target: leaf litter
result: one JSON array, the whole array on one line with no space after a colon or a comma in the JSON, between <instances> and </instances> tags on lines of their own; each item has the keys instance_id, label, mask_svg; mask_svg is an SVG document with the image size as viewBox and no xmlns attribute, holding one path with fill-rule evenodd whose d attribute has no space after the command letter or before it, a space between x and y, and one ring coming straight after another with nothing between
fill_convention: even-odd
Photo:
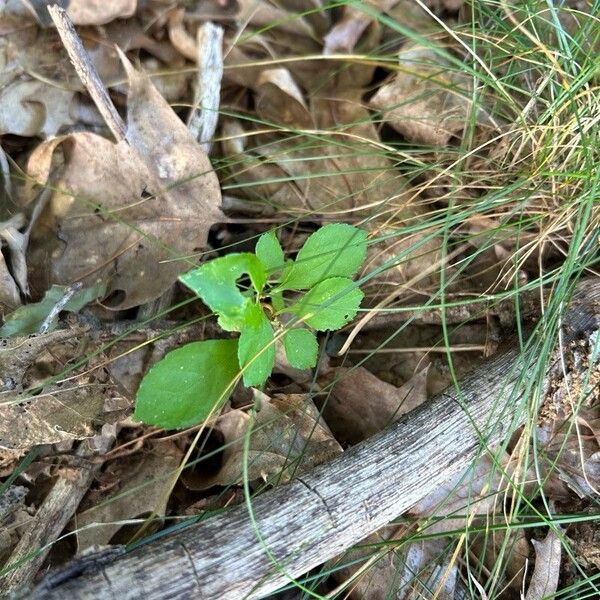
<instances>
[{"instance_id":1,"label":"leaf litter","mask_svg":"<svg viewBox=\"0 0 600 600\"><path fill-rule=\"evenodd\" d=\"M46 9L50 2L7 2L0 17L0 141L2 156L0 307L2 318L0 357L0 568L14 563L12 552L44 499L44 485L66 476L61 459L109 429L116 434L115 448L93 459L104 463L64 532L75 535L77 550L134 539L181 516L243 500L240 490L244 462L253 492L282 484L373 435L423 403L495 349L515 323L519 311L483 302L475 311L460 300L507 289L515 275L526 285L540 265L561 259L562 243L531 248L538 234L515 227L493 208L469 211L448 240L434 217L443 207L472 205L484 186L496 187L500 169L508 185L531 156L531 146L519 139L494 99L478 95L472 75L455 67L466 55L451 30L463 19L462 2L370 1L366 10L350 4L330 10L319 0L191 2L170 8L158 1L113 0L106 2L69 2L67 9L118 114L124 115L124 136L115 136L70 62ZM375 310L352 333L354 355L336 356L351 330L319 338L320 363L315 371L290 367L278 346L274 374L263 391L237 389L220 414L211 417L190 464L181 463L196 437L196 431L163 432L132 421L132 401L143 374L164 354L186 342L204 340L215 322L175 281L207 252L247 251L272 222L286 254L293 254L316 226L331 222L359 223L369 235L368 261L362 273L363 306ZM533 599L556 592L561 571L561 543L554 531L502 530L504 504L521 482L542 481L541 491L564 509L573 501L587 502L600 487L597 377L566 381L556 370L535 434L541 457L539 474L518 464L519 441L454 480L405 515L406 524L382 530L335 561L321 593L351 584L351 598L418 597L423 584L449 598L465 590L465 563L478 590L498 586ZM209 73L201 73L206 39L199 31L210 21L222 42ZM577 373L591 373L595 360L592 348L570 348L569 358ZM408 311L435 298L442 281L445 286L448 322L439 309ZM74 553L57 544L47 559L49 567L64 563ZM442 328L451 323L452 366L442 352ZM585 390L586 402L574 411L572 389ZM388 18L417 34L414 42L386 22ZM456 169L458 144L474 149ZM524 319L536 316L543 299L525 306ZM531 208L541 211L547 199L538 195ZM171 321L151 321L167 309ZM398 352L382 352L391 337ZM27 465L23 457L33 451L41 453ZM416 527L433 537L419 541Z\"/></svg>"}]
</instances>

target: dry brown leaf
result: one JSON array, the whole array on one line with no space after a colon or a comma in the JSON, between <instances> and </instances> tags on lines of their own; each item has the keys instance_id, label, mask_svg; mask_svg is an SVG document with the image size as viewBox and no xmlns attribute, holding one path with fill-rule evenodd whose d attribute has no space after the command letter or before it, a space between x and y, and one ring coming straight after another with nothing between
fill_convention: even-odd
<instances>
[{"instance_id":1,"label":"dry brown leaf","mask_svg":"<svg viewBox=\"0 0 600 600\"><path fill-rule=\"evenodd\" d=\"M244 438L251 425L252 429L248 457L248 477L249 481L264 480L277 475L277 482L286 482L293 476L332 459L342 451L311 400L303 394L279 395L271 398L259 392L254 392L259 396L260 406L253 423L249 413L237 409L226 413L217 419L213 427L224 439L221 468L214 475L203 473L197 468L193 473L184 473L183 479L187 486L196 490L203 490L218 485L240 484L242 477L242 468L244 457Z\"/></svg>"},{"instance_id":2,"label":"dry brown leaf","mask_svg":"<svg viewBox=\"0 0 600 600\"><path fill-rule=\"evenodd\" d=\"M16 81L0 90L0 104L3 108L0 112L0 135L9 134L24 136L38 136L49 137L56 134L64 127L73 123L72 114L74 93L39 81Z\"/></svg>"},{"instance_id":3,"label":"dry brown leaf","mask_svg":"<svg viewBox=\"0 0 600 600\"><path fill-rule=\"evenodd\" d=\"M136 71L127 63L126 68L130 81L127 140L116 144L90 133L80 133L55 139L39 146L30 158L28 171L41 185L47 182L55 150L60 146L63 152L64 167L55 191L32 232L29 260L33 282L44 289L54 283L67 284L82 280L85 286L107 281L111 308L128 308L142 304L161 295L191 263L176 259L205 246L209 228L221 219L219 185L206 155L146 76Z\"/></svg>"},{"instance_id":4,"label":"dry brown leaf","mask_svg":"<svg viewBox=\"0 0 600 600\"><path fill-rule=\"evenodd\" d=\"M470 80L464 73L453 69L451 64L430 47L422 46L412 43L403 47L399 54L399 72L370 99L370 106L381 111L385 120L411 142L439 146L446 145L453 136L461 137L461 133L469 119L472 103L470 99ZM478 109L478 122L484 118L483 111Z\"/></svg>"},{"instance_id":5,"label":"dry brown leaf","mask_svg":"<svg viewBox=\"0 0 600 600\"><path fill-rule=\"evenodd\" d=\"M12 450L23 450L38 445L91 437L105 423L123 418L123 409L129 405L114 387L103 369L87 372L87 368L94 365L94 358L80 375L70 373L69 381L48 383L48 379L63 372L68 363L80 359L84 348L81 330L59 330L40 336L4 339L0 343L0 426L0 447ZM31 396L26 393L30 390L37 390L38 394Z\"/></svg>"},{"instance_id":6,"label":"dry brown leaf","mask_svg":"<svg viewBox=\"0 0 600 600\"><path fill-rule=\"evenodd\" d=\"M120 464L122 471L118 476L117 487L112 489L110 496L96 499L93 507L77 514L74 519L79 554L90 547L108 545L115 534L129 521L146 517L151 513L160 518L164 516L171 489L179 467L183 454L175 443L162 442L155 445L152 451L139 453ZM138 523L134 530L143 524Z\"/></svg>"},{"instance_id":7,"label":"dry brown leaf","mask_svg":"<svg viewBox=\"0 0 600 600\"><path fill-rule=\"evenodd\" d=\"M343 368L334 369L319 381L327 395L323 403L323 416L338 441L343 444L355 444L377 433L393 422L425 401L427 397L427 378L428 368L421 370L409 381L400 387L384 382L362 366L353 369Z\"/></svg>"},{"instance_id":8,"label":"dry brown leaf","mask_svg":"<svg viewBox=\"0 0 600 600\"><path fill-rule=\"evenodd\" d=\"M67 13L75 25L103 25L115 19L125 19L133 16L137 6L137 0L70 0L66 9Z\"/></svg>"},{"instance_id":9,"label":"dry brown leaf","mask_svg":"<svg viewBox=\"0 0 600 600\"><path fill-rule=\"evenodd\" d=\"M541 600L552 596L556 593L560 574L560 570L562 549L561 541L555 530L550 529L546 537L540 541L533 539L531 540L534 547L536 556L534 569L528 589L524 600Z\"/></svg>"},{"instance_id":10,"label":"dry brown leaf","mask_svg":"<svg viewBox=\"0 0 600 600\"><path fill-rule=\"evenodd\" d=\"M257 93L256 102L256 111L261 118L270 123L276 123L289 127L308 129L312 127L312 119L300 89L294 80L289 70L285 68L275 68L262 71L258 79L256 89Z\"/></svg>"},{"instance_id":11,"label":"dry brown leaf","mask_svg":"<svg viewBox=\"0 0 600 600\"><path fill-rule=\"evenodd\" d=\"M377 20L369 14L358 9L350 5L344 7L342 19L337 23L333 27L324 37L324 54L349 53L353 51L362 35L369 26L378 28L379 24ZM382 12L386 12L392 8L400 0L368 0L367 4L372 8Z\"/></svg>"}]
</instances>

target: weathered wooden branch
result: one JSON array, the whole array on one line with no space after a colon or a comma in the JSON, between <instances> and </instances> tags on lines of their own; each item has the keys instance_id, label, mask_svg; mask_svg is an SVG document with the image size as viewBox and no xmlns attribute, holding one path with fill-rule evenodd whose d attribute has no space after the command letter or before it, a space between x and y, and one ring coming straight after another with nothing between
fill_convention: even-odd
<instances>
[{"instance_id":1,"label":"weathered wooden branch","mask_svg":"<svg viewBox=\"0 0 600 600\"><path fill-rule=\"evenodd\" d=\"M201 145L204 151L208 153L211 146L211 142L217 127L219 113L221 82L223 74L223 58L222 54L223 28L208 21L200 26L197 33L197 54L198 74L193 108L191 112L188 124L188 128Z\"/></svg>"},{"instance_id":2,"label":"weathered wooden branch","mask_svg":"<svg viewBox=\"0 0 600 600\"><path fill-rule=\"evenodd\" d=\"M292 482L268 492L253 501L253 520L242 506L166 537L106 564L76 571L74 576L47 581L35 590L30 598L103 600L187 598L225 599L260 598L352 546L408 509L458 472L466 468L486 445L493 446L518 426L527 413L523 406L528 400L525 385L535 365L535 356L528 361L514 348L499 354L464 379L459 392L451 388L401 419L379 435L353 448L335 460ZM562 321L564 341L588 336L600 326L600 281L581 283Z\"/></svg>"},{"instance_id":3,"label":"weathered wooden branch","mask_svg":"<svg viewBox=\"0 0 600 600\"><path fill-rule=\"evenodd\" d=\"M65 10L55 4L47 8L74 67L80 79L83 83L109 128L118 142L124 139L126 134L126 127L110 98L106 89L101 81L93 63L83 45L70 19Z\"/></svg>"},{"instance_id":4,"label":"weathered wooden branch","mask_svg":"<svg viewBox=\"0 0 600 600\"><path fill-rule=\"evenodd\" d=\"M101 434L94 439L95 448L90 448L88 441L83 441L75 455L82 461L77 465L70 467L67 474L58 478L33 518L29 523L7 562L8 566L22 560L21 564L0 580L0 588L5 592L21 589L32 582L54 543L71 519L94 479L102 463L90 461L90 457L107 452L114 440L114 436ZM41 550L32 557L27 556L38 549Z\"/></svg>"}]
</instances>

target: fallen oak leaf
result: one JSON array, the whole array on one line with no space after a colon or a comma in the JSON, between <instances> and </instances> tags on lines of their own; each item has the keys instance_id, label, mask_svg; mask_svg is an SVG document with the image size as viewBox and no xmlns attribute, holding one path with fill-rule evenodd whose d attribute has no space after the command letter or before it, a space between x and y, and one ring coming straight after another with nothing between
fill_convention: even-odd
<instances>
[{"instance_id":1,"label":"fallen oak leaf","mask_svg":"<svg viewBox=\"0 0 600 600\"><path fill-rule=\"evenodd\" d=\"M68 285L80 280L86 287L106 282L110 308L125 309L142 304L159 296L170 287L180 273L189 268L189 264L178 259L205 246L210 226L224 218L219 208L221 196L218 181L207 157L185 126L158 92L146 75L135 70L125 57L121 55L129 80L126 139L116 144L91 133L78 133L48 141L35 150L29 160L28 173L43 185L47 181L55 151L60 145L64 158L63 172L43 213L32 230L29 261L33 280L51 284Z\"/></svg>"}]
</instances>

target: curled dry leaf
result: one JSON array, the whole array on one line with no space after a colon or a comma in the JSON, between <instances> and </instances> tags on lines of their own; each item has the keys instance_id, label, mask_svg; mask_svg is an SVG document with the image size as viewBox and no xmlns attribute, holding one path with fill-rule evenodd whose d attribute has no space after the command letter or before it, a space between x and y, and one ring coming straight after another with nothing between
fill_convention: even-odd
<instances>
[{"instance_id":1,"label":"curled dry leaf","mask_svg":"<svg viewBox=\"0 0 600 600\"><path fill-rule=\"evenodd\" d=\"M260 117L270 123L276 123L295 128L310 128L312 124L312 119L305 102L302 92L288 69L284 68L276 68L262 70L257 83L256 110Z\"/></svg>"},{"instance_id":2,"label":"curled dry leaf","mask_svg":"<svg viewBox=\"0 0 600 600\"><path fill-rule=\"evenodd\" d=\"M250 481L265 480L275 476L278 482L284 482L318 464L331 460L342 451L310 398L302 394L280 395L271 398L259 392L255 392L261 401L254 421L247 412L238 409L230 411L219 417L213 427L224 439L221 465L218 472L210 475L201 473L202 462L194 472L182 475L187 487L198 490L207 489L217 485L224 486L241 483L242 475L244 437L248 434L248 428L252 427L248 459L248 477Z\"/></svg>"},{"instance_id":3,"label":"curled dry leaf","mask_svg":"<svg viewBox=\"0 0 600 600\"><path fill-rule=\"evenodd\" d=\"M351 5L345 5L342 19L337 23L333 27L324 37L324 54L349 53L353 51L362 35L369 26L378 27L378 21L367 12L362 11ZM390 10L400 0L370 0L366 3L373 9L383 12Z\"/></svg>"},{"instance_id":4,"label":"curled dry leaf","mask_svg":"<svg viewBox=\"0 0 600 600\"><path fill-rule=\"evenodd\" d=\"M68 285L80 280L86 287L106 283L111 308L131 308L160 296L191 263L179 259L205 246L209 229L216 221L221 220L219 184L206 155L146 76L125 63L129 81L127 140L114 144L92 133L78 133L51 140L39 146L30 157L28 171L42 186L47 182L55 151L61 147L64 164L56 189L31 233L29 261L33 281L43 283L44 287L54 284Z\"/></svg>"},{"instance_id":5,"label":"curled dry leaf","mask_svg":"<svg viewBox=\"0 0 600 600\"><path fill-rule=\"evenodd\" d=\"M79 372L69 373L69 381L47 383L50 378L64 371L68 364L81 358L83 347L82 330L60 330L42 336L2 339L0 343L0 449L25 450L37 445L91 437L104 423L116 421L123 417L123 409L128 405L117 391L104 370L87 369L101 361L99 356ZM37 393L33 395L26 394L34 389Z\"/></svg>"},{"instance_id":6,"label":"curled dry leaf","mask_svg":"<svg viewBox=\"0 0 600 600\"><path fill-rule=\"evenodd\" d=\"M31 22L28 23L21 18L9 20L8 12L0 14L0 85L0 135L8 134L45 137L56 135L62 128L73 124L73 113L77 104L74 91L71 86L60 83L71 70L66 57L59 52L53 43L53 34L47 31L38 32Z\"/></svg>"},{"instance_id":7,"label":"curled dry leaf","mask_svg":"<svg viewBox=\"0 0 600 600\"><path fill-rule=\"evenodd\" d=\"M470 80L463 72L453 69L451 63L442 56L442 50L419 45L412 43L403 47L399 54L399 70L387 84L383 85L370 101L371 107L382 112L383 119L409 140L413 142L438 146L446 145L453 136L460 136L465 124L469 122L469 114L472 109L472 103L470 97ZM484 118L483 111L478 109L478 122Z\"/></svg>"},{"instance_id":8,"label":"curled dry leaf","mask_svg":"<svg viewBox=\"0 0 600 600\"><path fill-rule=\"evenodd\" d=\"M79 513L75 516L77 544L79 553L94 546L104 546L110 543L116 543L112 539L123 526L135 519L142 519L152 514L159 518L164 516L167 503L183 454L174 442L159 442L150 452L143 451L120 463L120 472L114 476L116 486L111 488L111 495L96 498L92 507ZM143 524L138 522L136 527L130 529L133 523L127 528L132 533ZM102 476L107 479L110 468ZM126 543L130 539L121 539L119 543Z\"/></svg>"},{"instance_id":9,"label":"curled dry leaf","mask_svg":"<svg viewBox=\"0 0 600 600\"><path fill-rule=\"evenodd\" d=\"M3 254L0 251L0 313L5 314L20 306L21 302L19 289L7 265Z\"/></svg>"},{"instance_id":10,"label":"curled dry leaf","mask_svg":"<svg viewBox=\"0 0 600 600\"><path fill-rule=\"evenodd\" d=\"M397 387L380 379L363 367L355 368L338 368L333 370L320 380L320 384L327 397L322 401L324 418L337 440L343 444L355 444L373 435L421 404L427 399L427 378L428 368L423 369L401 387Z\"/></svg>"}]
</instances>

